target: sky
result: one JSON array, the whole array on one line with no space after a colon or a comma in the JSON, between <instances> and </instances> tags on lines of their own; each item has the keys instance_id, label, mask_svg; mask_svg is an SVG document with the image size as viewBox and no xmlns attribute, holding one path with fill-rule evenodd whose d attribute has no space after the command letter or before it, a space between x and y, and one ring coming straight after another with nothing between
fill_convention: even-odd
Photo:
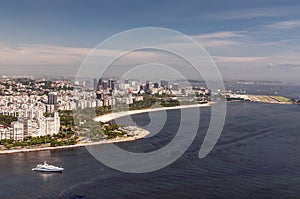
<instances>
[{"instance_id":1,"label":"sky","mask_svg":"<svg viewBox=\"0 0 300 199\"><path fill-rule=\"evenodd\" d=\"M0 66L1 74L39 75L52 76L58 75L71 76L76 74L79 67L92 49L96 47L99 43L115 34L134 28L151 27L161 27L178 31L191 37L202 45L217 65L224 79L267 80L299 80L300 74L300 2L285 0L263 0L242 1L238 0L182 1L177 0L155 1L135 0L131 1L61 0L44 1L36 0L14 0L6 1L2 0L0 8Z\"/></svg>"}]
</instances>

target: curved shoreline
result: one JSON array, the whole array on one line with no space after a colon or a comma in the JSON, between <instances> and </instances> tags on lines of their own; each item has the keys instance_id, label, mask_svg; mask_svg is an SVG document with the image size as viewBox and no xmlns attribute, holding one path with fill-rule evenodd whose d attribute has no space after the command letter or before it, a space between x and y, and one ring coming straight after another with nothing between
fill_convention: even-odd
<instances>
[{"instance_id":1,"label":"curved shoreline","mask_svg":"<svg viewBox=\"0 0 300 199\"><path fill-rule=\"evenodd\" d=\"M135 127L141 133L131 137L124 137L116 138L108 140L103 140L95 142L77 143L79 144L53 147L29 148L31 149L26 148L22 149L0 150L0 155L3 154L21 153L26 152L32 152L50 150L70 149L75 148L89 146L101 144L105 144L132 141L146 137L150 132L146 130L141 128ZM186 105L170 107L153 108L147 109L135 110L124 112L106 114L98 117L94 118L94 121L99 122L106 122L122 117L130 115L138 114L142 113L159 111L166 110L172 110L188 108L201 107L205 107L213 105L211 104L213 103L209 102L205 104L200 104Z\"/></svg>"},{"instance_id":2,"label":"curved shoreline","mask_svg":"<svg viewBox=\"0 0 300 199\"><path fill-rule=\"evenodd\" d=\"M139 132L137 135L130 137L122 137L106 140L102 140L95 142L90 142L80 143L73 145L69 145L53 147L48 147L34 148L14 149L4 150L0 151L0 155L3 154L21 153L24 152L32 152L50 150L70 149L74 148L83 147L89 146L102 144L117 143L123 142L132 141L146 137L150 132L144 129L143 129L137 127L133 127Z\"/></svg>"},{"instance_id":3,"label":"curved shoreline","mask_svg":"<svg viewBox=\"0 0 300 199\"><path fill-rule=\"evenodd\" d=\"M209 102L205 104L199 104L185 105L168 107L154 108L147 109L133 110L124 112L120 112L105 114L106 115L97 116L95 119L94 117L94 121L99 122L108 122L118 118L130 115L133 115L142 113L159 111L166 110L172 110L188 108L203 107L211 106L213 102Z\"/></svg>"}]
</instances>

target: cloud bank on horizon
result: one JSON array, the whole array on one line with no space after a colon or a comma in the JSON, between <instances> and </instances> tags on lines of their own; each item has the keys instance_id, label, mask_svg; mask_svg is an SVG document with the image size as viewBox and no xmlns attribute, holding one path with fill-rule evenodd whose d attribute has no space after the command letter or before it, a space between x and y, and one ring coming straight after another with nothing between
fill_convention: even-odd
<instances>
[{"instance_id":1,"label":"cloud bank on horizon","mask_svg":"<svg viewBox=\"0 0 300 199\"><path fill-rule=\"evenodd\" d=\"M68 0L64 1L53 1L49 2L33 0L18 2L11 1L2 3L0 10L0 23L1 27L0 34L0 64L1 74L52 75L61 75L70 76L75 75L79 66L91 50L100 42L114 34L129 29L138 27L153 26L169 28L188 35L204 46L216 63L225 79L281 80L299 80L300 68L300 11L300 3L296 1L237 1L233 0L227 1L166 1L162 2L146 1L80 1L76 2ZM142 51L137 53L133 53L130 58L135 59L152 58L156 60L168 59L168 56L164 56L148 51ZM104 49L97 52L101 56L114 57L120 49ZM167 45L174 45L180 48L189 48L174 38ZM171 59L169 64L174 64Z\"/></svg>"}]
</instances>

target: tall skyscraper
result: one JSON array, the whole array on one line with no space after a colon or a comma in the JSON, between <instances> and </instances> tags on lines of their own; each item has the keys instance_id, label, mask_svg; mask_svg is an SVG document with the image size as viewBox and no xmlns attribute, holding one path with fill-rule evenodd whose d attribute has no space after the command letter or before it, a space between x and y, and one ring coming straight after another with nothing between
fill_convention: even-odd
<instances>
[{"instance_id":1,"label":"tall skyscraper","mask_svg":"<svg viewBox=\"0 0 300 199\"><path fill-rule=\"evenodd\" d=\"M149 81L146 82L145 91L146 93L151 94L151 91L153 87L153 84Z\"/></svg>"},{"instance_id":2,"label":"tall skyscraper","mask_svg":"<svg viewBox=\"0 0 300 199\"><path fill-rule=\"evenodd\" d=\"M94 78L93 81L94 90L97 90L98 85L98 81L97 78Z\"/></svg>"},{"instance_id":3,"label":"tall skyscraper","mask_svg":"<svg viewBox=\"0 0 300 199\"><path fill-rule=\"evenodd\" d=\"M55 105L57 104L57 93L55 92L51 92L49 93L48 94L48 104Z\"/></svg>"},{"instance_id":4,"label":"tall skyscraper","mask_svg":"<svg viewBox=\"0 0 300 199\"><path fill-rule=\"evenodd\" d=\"M52 112L56 110L57 110L57 93L55 92L50 92L48 95L48 103L50 107L51 107L53 104L53 110L50 108L50 111L48 112Z\"/></svg>"}]
</instances>

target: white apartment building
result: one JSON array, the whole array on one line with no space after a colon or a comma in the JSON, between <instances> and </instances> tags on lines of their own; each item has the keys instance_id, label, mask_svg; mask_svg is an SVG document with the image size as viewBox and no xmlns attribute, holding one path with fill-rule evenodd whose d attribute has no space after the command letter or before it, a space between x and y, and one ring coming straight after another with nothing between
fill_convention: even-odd
<instances>
[{"instance_id":1,"label":"white apartment building","mask_svg":"<svg viewBox=\"0 0 300 199\"><path fill-rule=\"evenodd\" d=\"M39 136L52 135L59 133L60 127L60 118L58 112L54 112L52 117L44 117L42 112L41 111L37 111L34 118L33 119L29 118L19 118L19 121L13 122L11 124L11 129L10 127L6 128L2 125L0 127L0 139L9 139L11 138L15 140L22 140L26 137L30 136L35 137Z\"/></svg>"},{"instance_id":2,"label":"white apartment building","mask_svg":"<svg viewBox=\"0 0 300 199\"><path fill-rule=\"evenodd\" d=\"M24 136L24 132L23 123L18 121L14 122L12 122L11 125L13 129L12 139L13 138L15 140L23 140Z\"/></svg>"}]
</instances>

